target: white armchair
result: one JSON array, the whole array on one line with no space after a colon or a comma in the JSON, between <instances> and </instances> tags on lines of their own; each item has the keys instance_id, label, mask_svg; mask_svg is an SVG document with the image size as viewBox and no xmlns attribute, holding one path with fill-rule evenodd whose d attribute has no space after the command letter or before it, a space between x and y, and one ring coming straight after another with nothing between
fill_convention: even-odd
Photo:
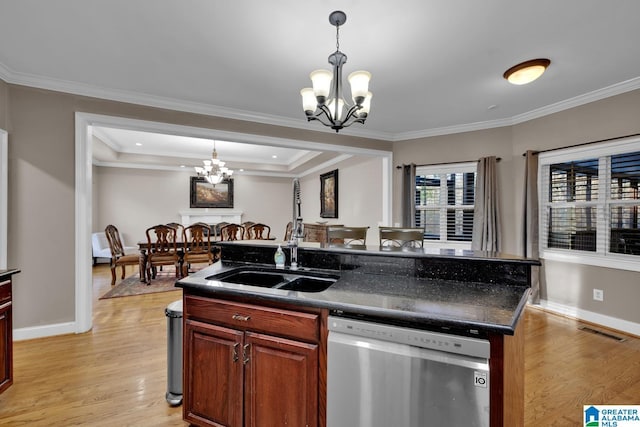
<instances>
[{"instance_id":1,"label":"white armchair","mask_svg":"<svg viewBox=\"0 0 640 427\"><path fill-rule=\"evenodd\" d=\"M108 241L106 237L105 232L97 232L92 234L92 248L93 266L97 263L99 258L105 258L108 263L112 256ZM126 254L134 254L138 251L138 247L132 247L126 246L123 239L123 248Z\"/></svg>"}]
</instances>

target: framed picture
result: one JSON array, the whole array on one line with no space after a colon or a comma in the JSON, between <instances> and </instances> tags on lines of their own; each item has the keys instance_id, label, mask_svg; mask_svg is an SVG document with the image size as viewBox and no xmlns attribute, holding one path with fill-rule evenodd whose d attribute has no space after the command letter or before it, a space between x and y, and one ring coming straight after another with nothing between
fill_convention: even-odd
<instances>
[{"instance_id":1,"label":"framed picture","mask_svg":"<svg viewBox=\"0 0 640 427\"><path fill-rule=\"evenodd\" d=\"M190 194L190 208L233 208L233 179L224 180L219 184L213 185L206 181L204 177L191 177Z\"/></svg>"},{"instance_id":2,"label":"framed picture","mask_svg":"<svg viewBox=\"0 0 640 427\"><path fill-rule=\"evenodd\" d=\"M320 214L321 218L338 218L338 171L337 169L330 172L320 175L320 207L321 205Z\"/></svg>"}]
</instances>

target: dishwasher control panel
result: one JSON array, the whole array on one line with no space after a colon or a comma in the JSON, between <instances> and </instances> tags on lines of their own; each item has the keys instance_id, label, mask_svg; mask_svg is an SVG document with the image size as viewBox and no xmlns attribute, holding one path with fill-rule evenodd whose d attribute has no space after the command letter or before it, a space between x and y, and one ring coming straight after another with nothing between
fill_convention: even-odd
<instances>
[{"instance_id":1,"label":"dishwasher control panel","mask_svg":"<svg viewBox=\"0 0 640 427\"><path fill-rule=\"evenodd\" d=\"M390 342L458 354L488 359L490 354L490 346L489 341L477 338L467 337L409 328L332 316L328 317L328 330L354 336Z\"/></svg>"}]
</instances>

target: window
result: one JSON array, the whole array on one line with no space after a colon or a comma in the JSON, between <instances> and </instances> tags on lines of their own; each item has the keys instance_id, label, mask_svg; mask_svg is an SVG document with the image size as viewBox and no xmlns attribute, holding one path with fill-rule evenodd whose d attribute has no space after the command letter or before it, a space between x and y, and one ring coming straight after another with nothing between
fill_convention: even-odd
<instances>
[{"instance_id":1,"label":"window","mask_svg":"<svg viewBox=\"0 0 640 427\"><path fill-rule=\"evenodd\" d=\"M553 257L554 253L577 257L575 261L598 265L639 270L640 250L640 138L630 138L620 141L540 154L540 236L542 257Z\"/></svg>"},{"instance_id":2,"label":"window","mask_svg":"<svg viewBox=\"0 0 640 427\"><path fill-rule=\"evenodd\" d=\"M467 163L417 167L416 172L415 209L415 217L416 227L424 227L424 236L426 241L451 242L466 242L469 247L472 237L476 172L476 163Z\"/></svg>"}]
</instances>

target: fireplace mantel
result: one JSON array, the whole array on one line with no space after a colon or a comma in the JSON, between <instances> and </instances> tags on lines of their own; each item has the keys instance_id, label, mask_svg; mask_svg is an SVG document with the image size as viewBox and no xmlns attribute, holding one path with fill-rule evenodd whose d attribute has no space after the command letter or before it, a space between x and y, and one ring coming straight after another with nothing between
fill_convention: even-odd
<instances>
[{"instance_id":1,"label":"fireplace mantel","mask_svg":"<svg viewBox=\"0 0 640 427\"><path fill-rule=\"evenodd\" d=\"M206 208L202 209L191 209L179 212L182 225L187 226L197 222L202 222L208 224L216 224L222 222L236 223L239 224L241 223L242 212L226 209L219 209Z\"/></svg>"}]
</instances>

